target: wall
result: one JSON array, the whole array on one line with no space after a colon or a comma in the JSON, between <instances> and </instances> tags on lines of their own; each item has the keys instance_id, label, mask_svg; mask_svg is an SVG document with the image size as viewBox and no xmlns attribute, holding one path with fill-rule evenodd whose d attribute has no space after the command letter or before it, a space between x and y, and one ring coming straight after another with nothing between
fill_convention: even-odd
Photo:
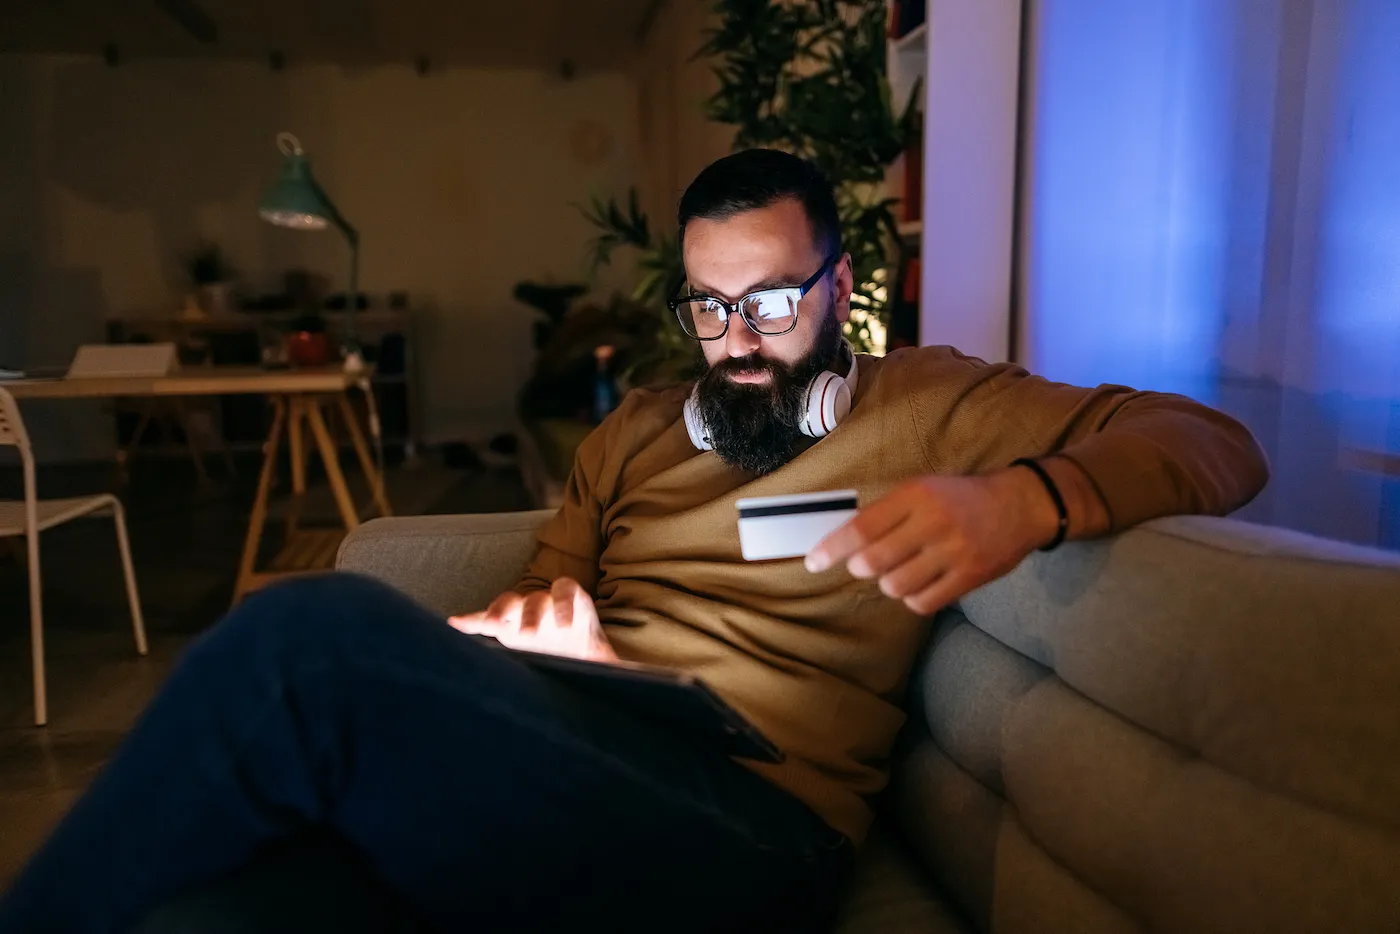
<instances>
[{"instance_id":1,"label":"wall","mask_svg":"<svg viewBox=\"0 0 1400 934\"><path fill-rule=\"evenodd\" d=\"M994 362L1008 358L1013 256L1021 0L930 0L925 108L923 233L920 304L920 343L951 344L966 353Z\"/></svg>"},{"instance_id":2,"label":"wall","mask_svg":"<svg viewBox=\"0 0 1400 934\"><path fill-rule=\"evenodd\" d=\"M637 176L634 87L622 73L586 75L569 82L545 72L447 69L421 77L406 67L297 66L276 74L260 63L136 61L109 69L97 59L50 56L0 56L0 261L0 366L64 365L78 343L103 339L103 318L120 312L175 310L182 288L178 256L201 238L216 239L255 290L275 288L285 268L302 265L344 282L347 255L338 235L281 231L257 220L256 202L280 166L272 138L280 129L296 132L311 157L317 177L362 234L361 288L376 298L402 288L421 311L418 350L424 430L429 440L477 437L511 426L514 396L530 365L529 313L509 295L515 282L527 278L575 281L583 276L588 227L574 208L592 190L624 190ZM62 409L33 408L30 416L40 453L48 459L100 457L110 452L110 427L95 408L65 404ZM603 288L628 278L619 268L604 274Z\"/></svg>"},{"instance_id":3,"label":"wall","mask_svg":"<svg viewBox=\"0 0 1400 934\"><path fill-rule=\"evenodd\" d=\"M670 232L674 225L677 203L686 186L703 167L732 150L734 128L707 120L703 112L703 101L715 91L717 82L707 63L692 60L704 41L704 32L712 21L711 0L669 0L663 3L648 29L632 73L637 95L637 119L642 154L639 192L644 206L659 230Z\"/></svg>"}]
</instances>

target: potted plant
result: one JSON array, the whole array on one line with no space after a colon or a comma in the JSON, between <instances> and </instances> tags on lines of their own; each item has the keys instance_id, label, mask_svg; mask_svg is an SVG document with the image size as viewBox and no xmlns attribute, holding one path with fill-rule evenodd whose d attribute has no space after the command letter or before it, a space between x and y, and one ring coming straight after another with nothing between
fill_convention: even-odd
<instances>
[{"instance_id":1,"label":"potted plant","mask_svg":"<svg viewBox=\"0 0 1400 934\"><path fill-rule=\"evenodd\" d=\"M892 164L921 136L919 83L896 112L887 77L887 32L889 11L886 0L821 0L815 3L787 4L754 3L747 0L712 0L715 22L697 56L710 61L719 87L705 103L709 119L736 127L735 148L770 147L795 153L815 161L835 187L846 251L852 255L855 278L847 336L859 350L883 349L891 308L891 267L909 252L909 245L899 236L895 213L898 199L886 196L882 184Z\"/></svg>"},{"instance_id":2,"label":"potted plant","mask_svg":"<svg viewBox=\"0 0 1400 934\"><path fill-rule=\"evenodd\" d=\"M206 313L226 313L234 308L232 296L235 273L216 244L203 244L186 257L186 271L195 290L197 307Z\"/></svg>"},{"instance_id":3,"label":"potted plant","mask_svg":"<svg viewBox=\"0 0 1400 934\"><path fill-rule=\"evenodd\" d=\"M714 23L696 57L711 62L718 88L704 104L709 119L736 127L734 148L765 147L787 150L815 161L835 187L845 249L852 255L855 279L846 336L858 350L883 352L891 313L892 269L900 266L911 248L899 235L895 212L899 200L885 195L882 183L891 166L921 135L918 84L901 110L895 112L886 75L886 0L824 0L808 3L771 3L752 0L711 0ZM618 247L635 248L639 278L631 298L651 306L666 326L654 351L667 363L686 363L694 349L679 334L665 305L685 276L676 237L654 230L632 191L625 202L595 196L582 213L598 233L591 244L593 270L607 264Z\"/></svg>"}]
</instances>

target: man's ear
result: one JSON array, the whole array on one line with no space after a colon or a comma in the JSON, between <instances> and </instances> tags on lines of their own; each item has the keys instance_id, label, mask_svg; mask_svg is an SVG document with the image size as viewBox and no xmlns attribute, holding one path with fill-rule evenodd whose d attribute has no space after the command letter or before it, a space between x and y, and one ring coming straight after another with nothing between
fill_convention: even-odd
<instances>
[{"instance_id":1,"label":"man's ear","mask_svg":"<svg viewBox=\"0 0 1400 934\"><path fill-rule=\"evenodd\" d=\"M850 299L854 288L853 262L850 253L843 253L841 257L835 264L833 268L833 280L835 289L834 308L837 321L843 325L850 317Z\"/></svg>"}]
</instances>

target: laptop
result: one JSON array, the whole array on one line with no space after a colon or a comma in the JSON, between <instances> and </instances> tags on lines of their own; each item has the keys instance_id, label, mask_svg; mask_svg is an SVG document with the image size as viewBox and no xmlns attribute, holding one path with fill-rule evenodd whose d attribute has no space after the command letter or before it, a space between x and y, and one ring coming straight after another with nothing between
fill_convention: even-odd
<instances>
[{"instance_id":1,"label":"laptop","mask_svg":"<svg viewBox=\"0 0 1400 934\"><path fill-rule=\"evenodd\" d=\"M169 376L178 370L179 364L177 349L175 343L154 343L150 344L84 344L79 347L66 374L67 379L140 377L155 378Z\"/></svg>"}]
</instances>

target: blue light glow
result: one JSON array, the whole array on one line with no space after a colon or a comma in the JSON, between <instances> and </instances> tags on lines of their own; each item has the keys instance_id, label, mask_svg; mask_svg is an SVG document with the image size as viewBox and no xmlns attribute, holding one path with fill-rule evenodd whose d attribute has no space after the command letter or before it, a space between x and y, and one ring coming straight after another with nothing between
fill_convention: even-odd
<instances>
[{"instance_id":1,"label":"blue light glow","mask_svg":"<svg viewBox=\"0 0 1400 934\"><path fill-rule=\"evenodd\" d=\"M1110 382L1189 394L1240 416L1264 442L1275 471L1271 489L1246 516L1339 537L1400 547L1400 482L1356 465L1357 455L1400 454L1400 3L1395 0L1134 0L1037 3L1022 361L1047 377L1082 384Z\"/></svg>"}]
</instances>

